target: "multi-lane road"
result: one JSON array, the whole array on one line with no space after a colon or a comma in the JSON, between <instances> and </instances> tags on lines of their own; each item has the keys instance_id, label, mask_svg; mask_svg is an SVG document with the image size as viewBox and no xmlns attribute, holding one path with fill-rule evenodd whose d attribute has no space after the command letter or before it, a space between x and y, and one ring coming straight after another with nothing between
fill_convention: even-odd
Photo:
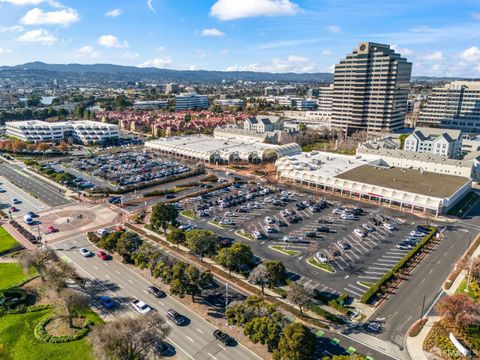
<instances>
[{"instance_id":1,"label":"multi-lane road","mask_svg":"<svg viewBox=\"0 0 480 360\"><path fill-rule=\"evenodd\" d=\"M84 258L79 252L80 247L89 248L93 252L97 252L83 235L75 237L53 245L61 257L74 265L89 278L94 281L98 289L102 289L100 294L109 295L120 302L124 310L132 311L129 304L135 297L148 304L153 308L163 314L169 309L174 309L190 320L187 326L177 326L170 322L172 330L167 341L176 348L176 357L183 359L207 360L260 359L259 357L240 344L233 347L225 347L219 342L213 338L213 332L216 328L187 307L170 296L159 299L147 292L147 288L151 283L116 260L103 261L96 257Z\"/></svg>"},{"instance_id":2,"label":"multi-lane road","mask_svg":"<svg viewBox=\"0 0 480 360\"><path fill-rule=\"evenodd\" d=\"M72 202L64 197L63 190L45 181L38 176L34 175L31 173L27 172L19 166L10 164L0 161L0 174L21 189L30 194L45 204L52 207L69 204Z\"/></svg>"}]
</instances>

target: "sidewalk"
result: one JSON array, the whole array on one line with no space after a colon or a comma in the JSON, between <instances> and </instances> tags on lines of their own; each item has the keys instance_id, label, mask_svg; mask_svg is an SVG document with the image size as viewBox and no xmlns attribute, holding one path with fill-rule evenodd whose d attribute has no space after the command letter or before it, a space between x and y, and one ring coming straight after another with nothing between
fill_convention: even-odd
<instances>
[{"instance_id":1,"label":"sidewalk","mask_svg":"<svg viewBox=\"0 0 480 360\"><path fill-rule=\"evenodd\" d=\"M430 358L428 354L423 351L423 344L428 334L433 326L437 321L442 318L438 316L433 317L429 317L427 322L422 329L419 334L415 337L411 337L407 335L406 340L406 348L411 359L414 360L429 360Z\"/></svg>"}]
</instances>

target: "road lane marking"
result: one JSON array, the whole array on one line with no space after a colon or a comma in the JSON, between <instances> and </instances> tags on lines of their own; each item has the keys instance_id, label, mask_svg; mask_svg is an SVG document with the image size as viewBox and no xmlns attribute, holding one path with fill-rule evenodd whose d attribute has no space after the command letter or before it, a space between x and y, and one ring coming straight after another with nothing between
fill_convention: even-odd
<instances>
[{"instance_id":1,"label":"road lane marking","mask_svg":"<svg viewBox=\"0 0 480 360\"><path fill-rule=\"evenodd\" d=\"M199 333L204 334L204 333L201 329L197 328L196 329Z\"/></svg>"},{"instance_id":2,"label":"road lane marking","mask_svg":"<svg viewBox=\"0 0 480 360\"><path fill-rule=\"evenodd\" d=\"M107 274L105 274L105 277L108 279L110 279L110 276Z\"/></svg>"},{"instance_id":3,"label":"road lane marking","mask_svg":"<svg viewBox=\"0 0 480 360\"><path fill-rule=\"evenodd\" d=\"M185 336L189 341L194 342L194 340L190 337L187 335Z\"/></svg>"},{"instance_id":4,"label":"road lane marking","mask_svg":"<svg viewBox=\"0 0 480 360\"><path fill-rule=\"evenodd\" d=\"M133 281L130 279L128 279L128 282L132 284L133 284Z\"/></svg>"},{"instance_id":5,"label":"road lane marking","mask_svg":"<svg viewBox=\"0 0 480 360\"><path fill-rule=\"evenodd\" d=\"M210 353L206 353L214 360L217 360L217 358Z\"/></svg>"},{"instance_id":6,"label":"road lane marking","mask_svg":"<svg viewBox=\"0 0 480 360\"><path fill-rule=\"evenodd\" d=\"M117 270L115 270L115 273L119 275L120 275L120 272Z\"/></svg>"},{"instance_id":7,"label":"road lane marking","mask_svg":"<svg viewBox=\"0 0 480 360\"><path fill-rule=\"evenodd\" d=\"M98 270L98 267L94 265L95 266L93 266L95 270Z\"/></svg>"}]
</instances>

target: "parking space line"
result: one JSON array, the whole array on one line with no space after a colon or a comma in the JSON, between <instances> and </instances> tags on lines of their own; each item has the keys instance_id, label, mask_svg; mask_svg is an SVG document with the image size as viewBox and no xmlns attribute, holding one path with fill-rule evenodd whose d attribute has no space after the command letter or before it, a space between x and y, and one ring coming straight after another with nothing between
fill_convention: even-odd
<instances>
[{"instance_id":1,"label":"parking space line","mask_svg":"<svg viewBox=\"0 0 480 360\"><path fill-rule=\"evenodd\" d=\"M360 275L359 278L365 279L378 280L379 278L380 277L376 277L370 276Z\"/></svg>"},{"instance_id":2,"label":"parking space line","mask_svg":"<svg viewBox=\"0 0 480 360\"><path fill-rule=\"evenodd\" d=\"M367 274L374 275L384 275L385 272L371 271L366 271L363 273Z\"/></svg>"},{"instance_id":3,"label":"parking space line","mask_svg":"<svg viewBox=\"0 0 480 360\"><path fill-rule=\"evenodd\" d=\"M344 290L346 290L348 292L353 294L357 297L361 297L363 294L364 293L360 294L357 292L347 287L345 287Z\"/></svg>"}]
</instances>

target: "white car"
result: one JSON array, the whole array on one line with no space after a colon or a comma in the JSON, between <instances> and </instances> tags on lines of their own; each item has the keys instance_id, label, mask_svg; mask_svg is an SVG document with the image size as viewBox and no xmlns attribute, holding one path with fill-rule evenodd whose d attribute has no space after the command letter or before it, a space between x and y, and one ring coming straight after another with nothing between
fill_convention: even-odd
<instances>
[{"instance_id":1,"label":"white car","mask_svg":"<svg viewBox=\"0 0 480 360\"><path fill-rule=\"evenodd\" d=\"M96 231L97 234L102 237L110 233L109 232L107 229L100 229Z\"/></svg>"},{"instance_id":2,"label":"white car","mask_svg":"<svg viewBox=\"0 0 480 360\"><path fill-rule=\"evenodd\" d=\"M265 222L268 224L274 224L275 222L276 221L272 218L267 216L266 218L265 216Z\"/></svg>"},{"instance_id":3,"label":"white car","mask_svg":"<svg viewBox=\"0 0 480 360\"><path fill-rule=\"evenodd\" d=\"M258 231L253 231L252 234L253 237L258 240L262 238L262 236L260 232Z\"/></svg>"},{"instance_id":4,"label":"white car","mask_svg":"<svg viewBox=\"0 0 480 360\"><path fill-rule=\"evenodd\" d=\"M85 257L89 257L93 255L93 253L87 249L85 248L80 248L79 251L81 255Z\"/></svg>"},{"instance_id":5,"label":"white car","mask_svg":"<svg viewBox=\"0 0 480 360\"><path fill-rule=\"evenodd\" d=\"M132 305L136 311L142 314L146 314L152 310L150 306L141 301L137 299L135 299L132 303Z\"/></svg>"},{"instance_id":6,"label":"white car","mask_svg":"<svg viewBox=\"0 0 480 360\"><path fill-rule=\"evenodd\" d=\"M267 225L267 226L264 227L264 228L267 233L271 233L275 232L275 229L272 227Z\"/></svg>"},{"instance_id":7,"label":"white car","mask_svg":"<svg viewBox=\"0 0 480 360\"><path fill-rule=\"evenodd\" d=\"M351 220L355 219L355 216L353 214L347 213L345 213L341 215L341 218L344 220Z\"/></svg>"},{"instance_id":8,"label":"white car","mask_svg":"<svg viewBox=\"0 0 480 360\"><path fill-rule=\"evenodd\" d=\"M387 229L388 230L392 231L396 229L395 228L392 224L388 223L383 223L383 227Z\"/></svg>"},{"instance_id":9,"label":"white car","mask_svg":"<svg viewBox=\"0 0 480 360\"><path fill-rule=\"evenodd\" d=\"M319 261L321 263L326 263L328 262L328 258L321 252L318 252L315 257L317 261Z\"/></svg>"},{"instance_id":10,"label":"white car","mask_svg":"<svg viewBox=\"0 0 480 360\"><path fill-rule=\"evenodd\" d=\"M360 237L365 237L366 235L364 231L361 229L357 228L353 230L354 234Z\"/></svg>"}]
</instances>

